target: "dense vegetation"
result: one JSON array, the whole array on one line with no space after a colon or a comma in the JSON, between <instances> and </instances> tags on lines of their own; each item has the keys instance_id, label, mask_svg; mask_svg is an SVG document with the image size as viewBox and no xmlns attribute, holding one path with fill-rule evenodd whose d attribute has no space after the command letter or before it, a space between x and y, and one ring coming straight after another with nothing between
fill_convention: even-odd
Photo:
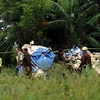
<instances>
[{"instance_id":1,"label":"dense vegetation","mask_svg":"<svg viewBox=\"0 0 100 100\"><path fill-rule=\"evenodd\" d=\"M13 46L15 42L21 47L24 43L28 43L32 40L34 40L36 45L37 44L42 45L49 47L50 45L54 50L62 47L63 48L70 48L73 44L77 44L77 46L79 42L78 40L80 39L81 44L90 47L100 47L100 41L99 43L100 37L100 1L98 0L0 0L0 44L0 52L3 52L12 51ZM1 55L0 56L3 56L4 59L7 58L10 60L8 60L8 61L12 60L12 56L11 54L10 59L7 57L9 57L9 55Z\"/></svg>"},{"instance_id":2,"label":"dense vegetation","mask_svg":"<svg viewBox=\"0 0 100 100\"><path fill-rule=\"evenodd\" d=\"M41 77L29 79L23 76L21 77L16 77L14 70L15 69L3 69L3 71L1 75L0 76L0 99L3 100L99 100L100 98L100 94L99 96L100 90L100 81L99 76L93 69L89 70L87 67L86 71L83 71L82 74L74 73L70 73L66 70L65 69L65 65L63 64L58 64L53 66L55 66L56 67L52 70L48 70L47 74L47 78Z\"/></svg>"}]
</instances>

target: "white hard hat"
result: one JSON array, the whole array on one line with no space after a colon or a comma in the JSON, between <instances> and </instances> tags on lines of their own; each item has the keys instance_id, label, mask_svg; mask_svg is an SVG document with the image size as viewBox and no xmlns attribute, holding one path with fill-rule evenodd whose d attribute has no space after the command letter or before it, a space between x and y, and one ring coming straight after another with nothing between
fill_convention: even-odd
<instances>
[{"instance_id":1,"label":"white hard hat","mask_svg":"<svg viewBox=\"0 0 100 100\"><path fill-rule=\"evenodd\" d=\"M88 50L88 48L87 47L83 47L82 50Z\"/></svg>"}]
</instances>

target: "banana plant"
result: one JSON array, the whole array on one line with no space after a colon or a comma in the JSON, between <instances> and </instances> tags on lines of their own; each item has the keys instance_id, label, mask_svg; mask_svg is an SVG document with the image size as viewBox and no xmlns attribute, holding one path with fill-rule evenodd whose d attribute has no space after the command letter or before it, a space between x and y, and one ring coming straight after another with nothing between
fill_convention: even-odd
<instances>
[{"instance_id":1,"label":"banana plant","mask_svg":"<svg viewBox=\"0 0 100 100\"><path fill-rule=\"evenodd\" d=\"M88 0L88 2L86 2L82 5L80 7L80 3L79 5L78 0L74 1L76 0L58 0L58 3L55 3L54 8L51 9L55 12L54 14L59 18L55 18L58 19L50 22L49 23L48 25L53 27L53 26L57 25L57 23L61 25L61 23L66 25L67 29L68 28L70 32L69 36L70 35L69 37L71 38L70 36L72 36L71 34L75 35L73 36L77 35L75 36L78 37L82 36L83 43L84 41L88 36L89 35L86 35L90 33L86 33L89 31L90 27L90 25L94 24L94 22L96 22L100 16L97 11L98 11L98 6L99 8L98 4L96 4L93 0L91 1ZM96 38L92 37L90 38L95 38L93 39L88 39L93 42L94 42L99 46L97 41L96 40L94 41L94 39ZM94 14L95 16L92 15ZM83 8L84 6L84 10ZM89 41L88 43L90 43Z\"/></svg>"}]
</instances>

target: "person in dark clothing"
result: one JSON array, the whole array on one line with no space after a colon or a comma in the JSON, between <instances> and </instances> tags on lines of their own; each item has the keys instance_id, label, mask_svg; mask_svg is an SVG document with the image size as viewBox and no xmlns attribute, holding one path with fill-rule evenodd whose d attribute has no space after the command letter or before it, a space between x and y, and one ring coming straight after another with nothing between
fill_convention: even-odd
<instances>
[{"instance_id":1,"label":"person in dark clothing","mask_svg":"<svg viewBox=\"0 0 100 100\"><path fill-rule=\"evenodd\" d=\"M63 55L64 55L64 51L61 49L60 49L58 54L55 56L54 61L56 63L58 63L60 61L65 61L65 59Z\"/></svg>"},{"instance_id":2,"label":"person in dark clothing","mask_svg":"<svg viewBox=\"0 0 100 100\"><path fill-rule=\"evenodd\" d=\"M32 68L30 55L28 52L28 49L26 48L23 49L24 56L23 61L23 65L26 70L26 75L31 76L32 74Z\"/></svg>"},{"instance_id":3,"label":"person in dark clothing","mask_svg":"<svg viewBox=\"0 0 100 100\"><path fill-rule=\"evenodd\" d=\"M87 52L88 48L87 47L83 47L82 49L83 53L81 60L81 63L79 67L81 72L82 70L82 68L86 68L86 64L87 65L91 68L91 57Z\"/></svg>"}]
</instances>

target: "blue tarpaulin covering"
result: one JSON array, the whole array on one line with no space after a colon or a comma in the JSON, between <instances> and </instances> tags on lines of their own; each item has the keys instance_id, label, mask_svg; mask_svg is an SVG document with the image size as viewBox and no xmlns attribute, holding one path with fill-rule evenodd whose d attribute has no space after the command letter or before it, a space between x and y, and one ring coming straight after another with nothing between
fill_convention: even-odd
<instances>
[{"instance_id":1,"label":"blue tarpaulin covering","mask_svg":"<svg viewBox=\"0 0 100 100\"><path fill-rule=\"evenodd\" d=\"M45 47L41 47L39 48L35 51L32 53L31 52L31 57L32 63L36 65L40 68L42 69L46 69L50 67L53 62L55 55L54 53L49 50L50 49Z\"/></svg>"}]
</instances>

